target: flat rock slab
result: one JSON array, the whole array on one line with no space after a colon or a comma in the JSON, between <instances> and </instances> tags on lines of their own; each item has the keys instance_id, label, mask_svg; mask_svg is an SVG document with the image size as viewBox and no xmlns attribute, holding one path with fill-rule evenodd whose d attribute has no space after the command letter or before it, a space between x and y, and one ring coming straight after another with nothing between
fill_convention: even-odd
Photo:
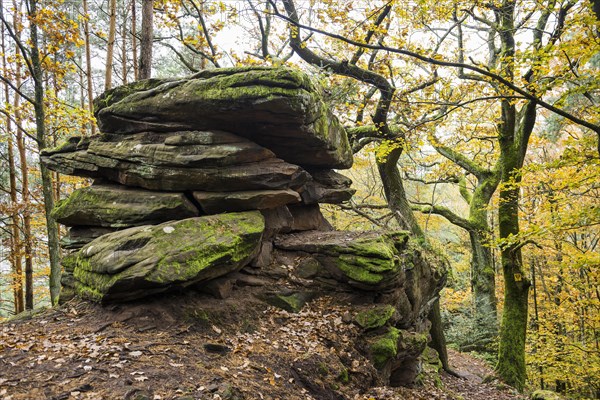
<instances>
[{"instance_id":1,"label":"flat rock slab","mask_svg":"<svg viewBox=\"0 0 600 400\"><path fill-rule=\"evenodd\" d=\"M117 228L111 228L88 226L73 226L68 231L66 235L61 238L60 242L61 248L70 250L78 249L100 236L114 232Z\"/></svg>"},{"instance_id":2,"label":"flat rock slab","mask_svg":"<svg viewBox=\"0 0 600 400\"><path fill-rule=\"evenodd\" d=\"M323 101L316 85L303 73L287 68L245 67L205 70L186 78L175 80L151 80L137 82L107 91L94 101L96 117L101 131L106 133L131 134L147 131L160 132L219 129L229 131L248 138L262 146L267 148L286 161L303 166L344 169L352 166L352 154L345 130Z\"/></svg>"},{"instance_id":3,"label":"flat rock slab","mask_svg":"<svg viewBox=\"0 0 600 400\"><path fill-rule=\"evenodd\" d=\"M249 140L234 134L222 131L180 131L169 133L162 133L146 132L130 135L115 135L105 134L90 142L87 151L92 154L118 160L124 160L159 166L184 167L221 167L262 161L276 158L273 152Z\"/></svg>"},{"instance_id":4,"label":"flat rock slab","mask_svg":"<svg viewBox=\"0 0 600 400\"><path fill-rule=\"evenodd\" d=\"M250 191L228 192L193 192L193 196L205 213L212 214L224 212L271 209L291 203L296 203L300 202L300 195L292 190L288 189L286 190L272 190Z\"/></svg>"},{"instance_id":5,"label":"flat rock slab","mask_svg":"<svg viewBox=\"0 0 600 400\"><path fill-rule=\"evenodd\" d=\"M81 250L66 257L62 262L67 274L71 279L71 285L77 295L96 301L106 302L131 300L176 288L207 281L240 269L249 263L258 252L264 228L264 220L259 211L199 217L170 222L159 225L135 227L104 235L87 244ZM69 283L69 279L63 279L63 284Z\"/></svg>"},{"instance_id":6,"label":"flat rock slab","mask_svg":"<svg viewBox=\"0 0 600 400\"><path fill-rule=\"evenodd\" d=\"M171 134L157 134L145 133L128 137L113 135L82 138L76 143L74 138L57 148L43 151L41 157L42 162L51 169L64 174L105 179L125 185L153 190L184 191L188 190L221 191L225 188L232 191L263 190L299 188L311 178L302 168L274 157L273 153L239 136L236 143L223 143L223 140L231 139L236 136L231 134L217 136L214 132L176 132ZM199 144L204 140L213 144Z\"/></svg>"},{"instance_id":7,"label":"flat rock slab","mask_svg":"<svg viewBox=\"0 0 600 400\"><path fill-rule=\"evenodd\" d=\"M76 190L66 199L60 201L52 212L52 216L60 223L69 226L94 226L114 228L123 228L135 226L161 223L166 221L184 219L199 216L199 211L183 193L152 191L127 187L113 184L95 184L91 186Z\"/></svg>"},{"instance_id":8,"label":"flat rock slab","mask_svg":"<svg viewBox=\"0 0 600 400\"><path fill-rule=\"evenodd\" d=\"M311 180L305 184L301 194L303 203L308 204L326 203L333 204L338 204L350 200L357 190L350 188L352 181L347 177L332 170L310 170Z\"/></svg>"},{"instance_id":9,"label":"flat rock slab","mask_svg":"<svg viewBox=\"0 0 600 400\"><path fill-rule=\"evenodd\" d=\"M274 243L277 248L282 250L308 253L321 264L331 277L339 281L364 290L383 290L401 287L404 280L404 269L408 267L402 263L401 253L407 242L408 234L404 232L385 233L381 232L356 232L334 231L326 232L309 231L301 233L284 235L277 237Z\"/></svg>"}]
</instances>

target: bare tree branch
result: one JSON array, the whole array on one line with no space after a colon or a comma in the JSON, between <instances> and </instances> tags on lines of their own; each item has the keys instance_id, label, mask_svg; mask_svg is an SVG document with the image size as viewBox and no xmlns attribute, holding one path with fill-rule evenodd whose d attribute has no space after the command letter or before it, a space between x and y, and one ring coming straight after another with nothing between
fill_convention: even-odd
<instances>
[{"instance_id":1,"label":"bare tree branch","mask_svg":"<svg viewBox=\"0 0 600 400\"><path fill-rule=\"evenodd\" d=\"M467 219L463 218L456 214L446 207L434 205L427 203L413 202L413 207L412 205L413 210L428 214L435 214L443 217L448 220L452 224L460 227L468 231L474 230L475 228Z\"/></svg>"},{"instance_id":2,"label":"bare tree branch","mask_svg":"<svg viewBox=\"0 0 600 400\"><path fill-rule=\"evenodd\" d=\"M283 19L297 27L339 40L352 45L368 49L385 51L410 57L434 65L456 68L463 68L477 73L501 84L507 88L519 94L528 100L549 110L571 121L576 124L590 129L600 136L600 125L595 124L580 118L564 110L550 104L529 91L519 87L506 78L480 67L464 63L445 61L441 59L434 58L405 49L395 48L380 44L374 45L360 42L350 39L338 34L333 33L317 28L299 23L294 7L290 17L281 14L276 7L273 0L269 0L274 7L274 12L276 16ZM323 68L329 68L340 67L333 61L318 59L317 64L318 66L320 61ZM282 0L286 6L290 4L290 0ZM348 71L345 75L351 76ZM341 70L337 73L343 74ZM298 44L300 43L298 36Z\"/></svg>"}]
</instances>

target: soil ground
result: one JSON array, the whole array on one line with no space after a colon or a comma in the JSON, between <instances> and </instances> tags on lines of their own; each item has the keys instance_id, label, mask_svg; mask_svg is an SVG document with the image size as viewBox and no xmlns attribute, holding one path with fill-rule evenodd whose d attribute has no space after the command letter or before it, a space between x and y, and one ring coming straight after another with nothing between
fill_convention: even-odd
<instances>
[{"instance_id":1,"label":"soil ground","mask_svg":"<svg viewBox=\"0 0 600 400\"><path fill-rule=\"evenodd\" d=\"M221 399L226 400L283 399L378 399L521 399L518 395L497 383L482 383L483 378L493 373L483 362L467 355L450 351L450 364L462 378L442 374L442 387L436 387L434 377L427 378L421 386L410 388L391 388L377 385L375 370L366 359L347 345L357 332L343 305L332 304L328 297L317 299L296 314L266 306L248 294L231 299L219 300L192 293L159 297L144 302L104 306L78 301L25 318L0 324L0 399L137 399Z\"/></svg>"}]
</instances>

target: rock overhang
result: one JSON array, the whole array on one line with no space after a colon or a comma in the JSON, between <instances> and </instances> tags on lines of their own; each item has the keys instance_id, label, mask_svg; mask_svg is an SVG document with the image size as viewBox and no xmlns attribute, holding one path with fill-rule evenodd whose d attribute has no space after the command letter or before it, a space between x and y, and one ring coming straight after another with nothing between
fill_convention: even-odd
<instances>
[{"instance_id":1,"label":"rock overhang","mask_svg":"<svg viewBox=\"0 0 600 400\"><path fill-rule=\"evenodd\" d=\"M305 167L346 169L352 165L352 154L345 130L323 101L317 84L313 83L307 75L289 68L246 67L203 71L184 79L162 81L154 79L145 83L137 82L107 91L95 101L95 113L101 132L120 134L132 134L146 131L163 132L222 129L247 138L272 151L285 161Z\"/></svg>"}]
</instances>

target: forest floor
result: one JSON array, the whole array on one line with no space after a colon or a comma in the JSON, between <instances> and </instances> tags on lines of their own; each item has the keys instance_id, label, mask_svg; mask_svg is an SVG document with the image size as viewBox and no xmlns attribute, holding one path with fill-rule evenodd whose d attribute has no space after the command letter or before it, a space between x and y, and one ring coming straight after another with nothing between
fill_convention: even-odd
<instances>
[{"instance_id":1,"label":"forest floor","mask_svg":"<svg viewBox=\"0 0 600 400\"><path fill-rule=\"evenodd\" d=\"M373 368L361 354L344 352L356 326L349 322L343 306L333 305L325 298L315 300L299 313L293 314L256 303L249 297L242 297L244 303L225 300L215 302L189 295L173 295L125 305L101 306L84 302L74 302L24 318L0 324L0 399L122 399L143 400L176 399L215 399L230 400L279 399L283 400L306 399L324 400L333 399L474 399L523 399L508 388L495 381L483 384L483 378L493 373L484 362L468 355L450 351L450 365L462 378L441 374L442 385L434 385L434 377L426 378L421 385L410 388L377 387L373 379Z\"/></svg>"}]
</instances>

